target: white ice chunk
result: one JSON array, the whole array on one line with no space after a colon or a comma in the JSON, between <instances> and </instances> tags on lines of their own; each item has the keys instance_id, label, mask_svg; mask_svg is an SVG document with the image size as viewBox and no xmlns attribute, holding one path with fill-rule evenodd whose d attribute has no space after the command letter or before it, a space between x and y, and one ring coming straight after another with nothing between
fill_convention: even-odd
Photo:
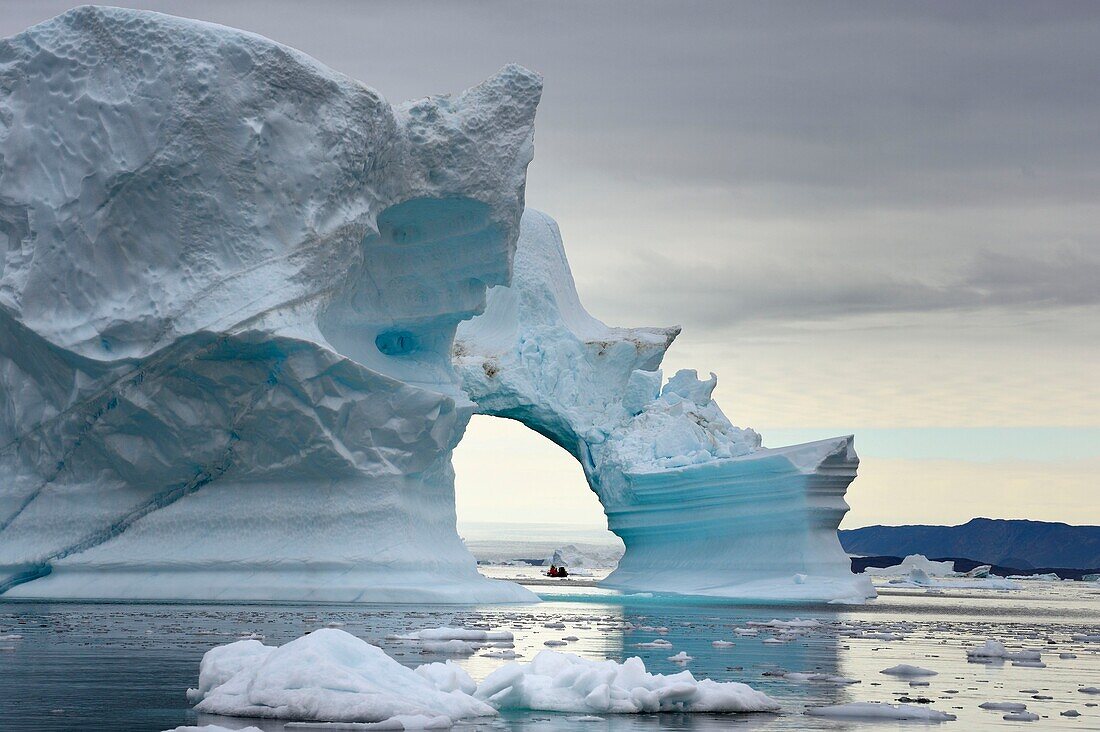
<instances>
[{"instance_id":1,"label":"white ice chunk","mask_svg":"<svg viewBox=\"0 0 1100 732\"><path fill-rule=\"evenodd\" d=\"M579 713L636 713L673 711L686 712L743 712L778 711L779 705L774 700L744 684L735 682L717 682L707 679L697 680L688 670L672 675L650 674L640 658L630 658L621 664L614 661L593 661L571 654L543 650L529 664L510 663L492 672L478 687L477 696L499 708L524 709Z\"/></svg>"},{"instance_id":2,"label":"white ice chunk","mask_svg":"<svg viewBox=\"0 0 1100 732\"><path fill-rule=\"evenodd\" d=\"M236 716L318 721L379 722L401 715L419 715L453 720L496 715L496 710L468 694L469 680L439 664L421 673L405 667L385 654L382 650L339 629L322 629L265 652L257 652L256 641L243 641L212 649L202 663L208 677L200 677L201 699L196 706L198 712ZM226 673L235 667L239 670L226 677Z\"/></svg>"}]
</instances>

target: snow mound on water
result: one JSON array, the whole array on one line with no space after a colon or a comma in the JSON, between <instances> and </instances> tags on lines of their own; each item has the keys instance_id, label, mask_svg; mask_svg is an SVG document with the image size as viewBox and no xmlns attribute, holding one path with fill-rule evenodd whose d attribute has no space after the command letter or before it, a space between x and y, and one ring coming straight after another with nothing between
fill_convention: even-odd
<instances>
[{"instance_id":1,"label":"snow mound on water","mask_svg":"<svg viewBox=\"0 0 1100 732\"><path fill-rule=\"evenodd\" d=\"M204 656L200 669L200 678L196 711L213 714L312 721L381 722L406 714L453 720L495 715L495 709L465 692L473 683L458 667L435 664L422 673L403 666L376 647L339 629L321 629L277 648L264 646L253 640L241 641L212 649Z\"/></svg>"},{"instance_id":2,"label":"snow mound on water","mask_svg":"<svg viewBox=\"0 0 1100 732\"><path fill-rule=\"evenodd\" d=\"M717 682L707 679L698 680L688 671L667 675L648 673L641 659L633 657L620 664L612 660L591 661L572 654L542 650L530 663L510 663L491 673L478 687L477 696L499 708L581 713L708 712L753 712L776 711L780 708L776 701L744 684L735 682Z\"/></svg>"}]
</instances>

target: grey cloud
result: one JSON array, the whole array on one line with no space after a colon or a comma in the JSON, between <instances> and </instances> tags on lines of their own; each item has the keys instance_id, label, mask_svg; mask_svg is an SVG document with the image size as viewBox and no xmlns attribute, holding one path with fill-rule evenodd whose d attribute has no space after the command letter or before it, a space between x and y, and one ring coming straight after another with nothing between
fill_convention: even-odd
<instances>
[{"instance_id":1,"label":"grey cloud","mask_svg":"<svg viewBox=\"0 0 1100 732\"><path fill-rule=\"evenodd\" d=\"M1100 248L1067 243L1030 255L1011 255L989 250L979 251L962 270L943 283L925 281L916 276L855 267L841 259L822 258L801 262L797 267L771 262L751 266L710 263L688 263L656 253L626 272L616 272L585 291L593 311L644 322L664 323L673 314L688 326L702 330L718 330L752 321L797 321L832 319L880 313L911 313L997 309L1045 309L1100 306ZM631 303L628 312L621 312L623 302Z\"/></svg>"},{"instance_id":2,"label":"grey cloud","mask_svg":"<svg viewBox=\"0 0 1100 732\"><path fill-rule=\"evenodd\" d=\"M1100 194L1100 4L1085 2L856 3L852 2L471 2L242 2L166 0L133 4L242 27L293 45L397 100L465 88L513 60L537 69L546 76L527 200L560 218L584 297L600 315L636 314L641 300L654 311L653 321L680 320L711 328L748 319L842 318L857 313L1096 305L1096 240L1080 234L1097 229ZM664 220L695 217L753 226L751 237L687 242L651 233ZM11 34L76 3L8 0L0 17L0 34ZM608 243L574 222L582 219L623 222L620 238ZM693 187L717 192L692 211L675 207ZM1050 242L1075 238L1085 243L1064 248L1061 258L1042 253ZM696 248L696 264L649 254ZM791 237L783 222L800 225L811 234ZM743 261L746 247L771 255ZM1006 209L1016 230L1005 233Z\"/></svg>"}]
</instances>

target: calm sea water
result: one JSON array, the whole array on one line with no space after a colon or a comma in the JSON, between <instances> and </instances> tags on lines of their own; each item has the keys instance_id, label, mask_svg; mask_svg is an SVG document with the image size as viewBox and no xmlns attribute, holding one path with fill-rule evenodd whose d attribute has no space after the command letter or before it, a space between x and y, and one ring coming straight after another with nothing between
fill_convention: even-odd
<instances>
[{"instance_id":1,"label":"calm sea water","mask_svg":"<svg viewBox=\"0 0 1100 732\"><path fill-rule=\"evenodd\" d=\"M196 684L199 661L207 649L247 634L260 633L268 644L280 644L331 622L382 647L402 663L413 666L440 658L420 654L410 645L384 639L387 634L443 625L485 624L514 630L517 651L529 660L547 640L576 635L566 650L595 659L640 656L652 672L673 673L685 668L666 659L681 649L695 658L686 668L698 677L743 681L781 701L783 712L777 715L652 715L607 717L601 722L578 722L547 713L513 714L462 729L558 730L897 729L899 724L835 722L804 716L806 706L861 701L896 701L902 696L929 698L933 707L959 715L947 728L965 730L1008 726L999 713L978 709L982 701L1022 701L1044 718L1037 724L1045 729L1100 729L1100 697L1078 693L1079 686L1100 686L1100 644L1071 640L1071 635L1100 633L1100 587L1075 583L1033 583L1018 592L951 591L941 594L897 590L864 607L758 607L673 603L655 598L623 597L594 588L565 585L533 587L547 599L539 605L454 607L0 603L0 635L22 635L21 639L0 641L0 730L162 730L183 724L219 724L232 728L254 725L273 732L282 729L281 723L197 716L185 699L185 689ZM1046 669L970 664L964 649L991 637L1043 650ZM735 636L733 628L754 621L797 617L821 620L826 628L783 644L766 644L767 631L754 638ZM861 679L863 683L847 686L793 682L767 674L781 668L791 671L821 671ZM908 682L878 673L900 662L938 670L929 687L911 688ZM839 636L832 624L845 623L873 632L898 631L905 640L888 641ZM477 679L504 662L476 656L459 661ZM672 649L644 649L635 645L660 636L672 642ZM667 633L623 629L626 622L639 627L667 627ZM718 638L735 642L732 648L715 648L710 644ZM1083 715L1075 720L1059 714L1073 707ZM542 627L560 620L565 630ZM1058 653L1075 653L1075 659L1060 659Z\"/></svg>"}]
</instances>

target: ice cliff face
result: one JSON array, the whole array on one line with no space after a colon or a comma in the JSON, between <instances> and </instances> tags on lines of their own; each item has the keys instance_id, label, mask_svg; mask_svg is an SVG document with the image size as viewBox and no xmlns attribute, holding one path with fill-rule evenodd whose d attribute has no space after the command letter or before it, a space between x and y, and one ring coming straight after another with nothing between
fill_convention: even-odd
<instances>
[{"instance_id":1,"label":"ice cliff face","mask_svg":"<svg viewBox=\"0 0 1100 732\"><path fill-rule=\"evenodd\" d=\"M734 427L711 397L717 377L700 380L694 371L680 371L663 383L658 366L679 328L611 328L591 316L581 306L554 220L529 208L524 214L511 285L491 288L485 313L460 325L455 343L455 361L466 389L483 413L517 419L550 438L576 457L604 507L610 529L623 539L627 552L605 584L616 588L763 600L813 600L859 602L875 594L867 579L853 575L835 531L848 507L842 498L858 466L851 436L780 449L764 449L755 431Z\"/></svg>"},{"instance_id":2,"label":"ice cliff face","mask_svg":"<svg viewBox=\"0 0 1100 732\"><path fill-rule=\"evenodd\" d=\"M474 408L459 387L450 360L455 325L483 308L486 287L507 282L520 218L541 78L515 65L464 94L392 106L377 93L293 50L249 33L147 12L83 6L0 42L0 476L0 592L11 596L322 600L532 600L519 586L484 580L456 534L450 456Z\"/></svg>"}]
</instances>

